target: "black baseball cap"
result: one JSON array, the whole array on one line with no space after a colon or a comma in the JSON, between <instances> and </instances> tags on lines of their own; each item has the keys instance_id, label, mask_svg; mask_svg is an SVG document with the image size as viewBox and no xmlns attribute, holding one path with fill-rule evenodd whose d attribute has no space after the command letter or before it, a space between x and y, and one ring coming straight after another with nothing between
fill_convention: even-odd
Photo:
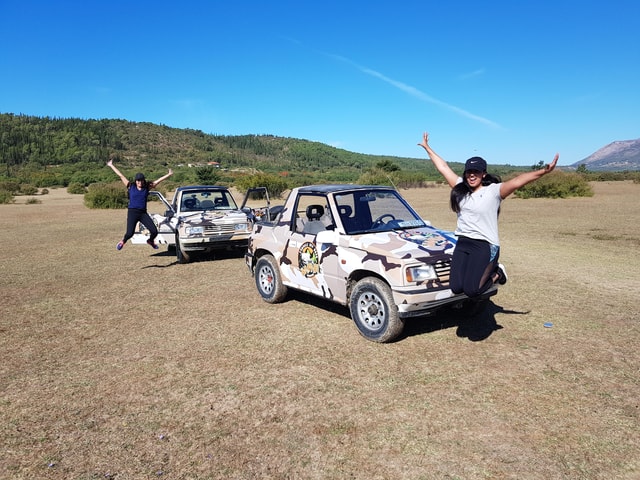
<instances>
[{"instance_id":1,"label":"black baseball cap","mask_svg":"<svg viewBox=\"0 0 640 480\"><path fill-rule=\"evenodd\" d=\"M135 176L135 181L142 180L140 181L145 181L145 177L143 173L137 173Z\"/></svg>"},{"instance_id":2,"label":"black baseball cap","mask_svg":"<svg viewBox=\"0 0 640 480\"><path fill-rule=\"evenodd\" d=\"M465 164L465 171L472 170L483 172L485 172L487 168L487 163L483 158L479 157L472 157L467 160Z\"/></svg>"}]
</instances>

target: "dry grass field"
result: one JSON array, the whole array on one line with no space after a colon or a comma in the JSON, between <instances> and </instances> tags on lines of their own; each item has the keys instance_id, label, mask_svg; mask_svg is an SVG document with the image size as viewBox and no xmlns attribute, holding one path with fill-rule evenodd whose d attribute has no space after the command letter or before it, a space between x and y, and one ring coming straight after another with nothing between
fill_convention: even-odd
<instances>
[{"instance_id":1,"label":"dry grass field","mask_svg":"<svg viewBox=\"0 0 640 480\"><path fill-rule=\"evenodd\" d=\"M119 253L114 247L124 231L126 211L93 211L83 207L82 198L57 189L39 198L43 203L0 205L3 228L0 232L0 479L21 479L636 479L640 478L640 255L640 186L629 183L595 183L593 198L506 200L501 213L502 261L508 266L509 280L482 315L470 320L447 314L411 320L399 342L384 345L368 342L358 334L345 309L294 293L283 305L268 305L261 300L241 257L228 255L180 266L167 252L129 244ZM438 187L401 192L423 216L442 228L454 229L455 216L447 209L448 188Z\"/></svg>"}]
</instances>

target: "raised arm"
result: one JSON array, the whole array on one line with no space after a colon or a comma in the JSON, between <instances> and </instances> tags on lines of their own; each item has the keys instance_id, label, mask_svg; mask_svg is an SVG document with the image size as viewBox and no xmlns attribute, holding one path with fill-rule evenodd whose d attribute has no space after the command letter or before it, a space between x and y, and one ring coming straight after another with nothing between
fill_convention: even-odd
<instances>
[{"instance_id":1,"label":"raised arm","mask_svg":"<svg viewBox=\"0 0 640 480\"><path fill-rule=\"evenodd\" d=\"M170 177L173 173L172 169L169 169L168 173L165 175L159 178L155 181L150 183L149 188L154 188L160 183Z\"/></svg>"},{"instance_id":2,"label":"raised arm","mask_svg":"<svg viewBox=\"0 0 640 480\"><path fill-rule=\"evenodd\" d=\"M126 187L129 185L129 181L113 164L113 159L110 158L107 164L120 178Z\"/></svg>"},{"instance_id":3,"label":"raised arm","mask_svg":"<svg viewBox=\"0 0 640 480\"><path fill-rule=\"evenodd\" d=\"M458 183L459 175L454 172L448 165L430 146L428 142L428 133L424 131L422 142L417 145L424 148L435 167L442 175L450 186L452 188Z\"/></svg>"},{"instance_id":4,"label":"raised arm","mask_svg":"<svg viewBox=\"0 0 640 480\"><path fill-rule=\"evenodd\" d=\"M502 183L500 187L500 196L504 199L520 188L540 178L554 169L559 158L559 154L556 154L552 162L541 169L524 173L515 177L514 178Z\"/></svg>"}]
</instances>

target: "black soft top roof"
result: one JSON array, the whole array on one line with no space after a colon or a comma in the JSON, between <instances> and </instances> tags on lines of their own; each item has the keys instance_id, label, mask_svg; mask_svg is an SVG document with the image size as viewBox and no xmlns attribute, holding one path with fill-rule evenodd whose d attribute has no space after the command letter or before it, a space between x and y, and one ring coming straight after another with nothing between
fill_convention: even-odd
<instances>
[{"instance_id":1,"label":"black soft top roof","mask_svg":"<svg viewBox=\"0 0 640 480\"><path fill-rule=\"evenodd\" d=\"M229 191L228 187L224 186L216 185L196 185L194 186L184 186L176 188L176 193L186 191L200 190L219 191Z\"/></svg>"},{"instance_id":2,"label":"black soft top roof","mask_svg":"<svg viewBox=\"0 0 640 480\"><path fill-rule=\"evenodd\" d=\"M299 187L297 192L308 193L313 193L326 194L344 191L363 190L396 190L390 186L372 185L337 184L329 184L327 185L314 185Z\"/></svg>"}]
</instances>

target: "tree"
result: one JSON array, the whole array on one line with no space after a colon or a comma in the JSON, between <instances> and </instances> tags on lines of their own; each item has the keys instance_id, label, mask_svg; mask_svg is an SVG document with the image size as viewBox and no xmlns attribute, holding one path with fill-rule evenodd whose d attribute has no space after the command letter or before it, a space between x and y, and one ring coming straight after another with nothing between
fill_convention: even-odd
<instances>
[{"instance_id":1,"label":"tree","mask_svg":"<svg viewBox=\"0 0 640 480\"><path fill-rule=\"evenodd\" d=\"M385 159L380 161L375 164L375 168L377 168L386 172L390 172L399 171L400 167L389 159Z\"/></svg>"},{"instance_id":2,"label":"tree","mask_svg":"<svg viewBox=\"0 0 640 480\"><path fill-rule=\"evenodd\" d=\"M198 183L202 185L216 185L220 179L220 176L216 168L211 166L205 166L203 167L198 167L196 170L196 175Z\"/></svg>"},{"instance_id":3,"label":"tree","mask_svg":"<svg viewBox=\"0 0 640 480\"><path fill-rule=\"evenodd\" d=\"M536 164L534 164L531 168L531 170L539 170L545 168L545 162L541 160Z\"/></svg>"}]
</instances>

